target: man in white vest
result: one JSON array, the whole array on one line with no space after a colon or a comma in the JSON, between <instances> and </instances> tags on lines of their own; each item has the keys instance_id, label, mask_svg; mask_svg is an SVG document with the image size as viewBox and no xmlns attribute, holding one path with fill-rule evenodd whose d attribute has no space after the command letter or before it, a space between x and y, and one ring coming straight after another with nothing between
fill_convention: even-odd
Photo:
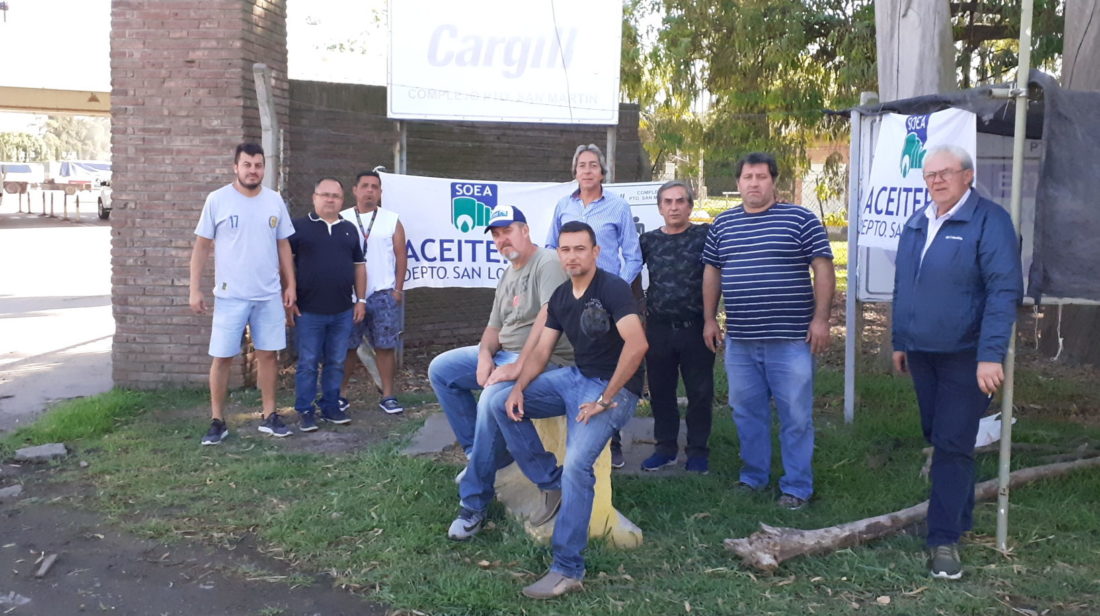
<instances>
[{"instance_id":1,"label":"man in white vest","mask_svg":"<svg viewBox=\"0 0 1100 616\"><path fill-rule=\"evenodd\" d=\"M379 174L375 171L363 171L358 174L353 189L357 205L341 212L341 216L357 226L367 264L367 290L365 296L355 300L366 305L366 315L363 321L354 328L346 361L344 382L340 390L345 391L350 376L359 362L355 351L366 334L375 352L376 360L382 383L382 398L379 405L384 412L392 414L404 411L394 395L394 384L396 369L396 350L402 330L403 287L407 264L405 232L396 212L381 208L382 187ZM346 410L350 405L345 396L340 396L341 410Z\"/></svg>"}]
</instances>

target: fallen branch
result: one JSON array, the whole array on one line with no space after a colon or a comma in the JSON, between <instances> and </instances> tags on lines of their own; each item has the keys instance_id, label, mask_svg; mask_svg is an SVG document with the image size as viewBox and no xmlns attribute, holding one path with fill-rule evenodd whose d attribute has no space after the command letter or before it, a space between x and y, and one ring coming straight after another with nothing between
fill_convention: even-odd
<instances>
[{"instance_id":1,"label":"fallen branch","mask_svg":"<svg viewBox=\"0 0 1100 616\"><path fill-rule=\"evenodd\" d=\"M1047 463L1071 461L1100 455L1100 450L1091 447L1086 440L1080 444L1071 452L1065 452L1061 446L1057 445L1026 443L1012 443L1012 452L1031 451L1029 452L1040 452L1050 454L1039 458L1040 462ZM920 451L925 457L925 462L919 473L920 477L926 480L929 478L934 447L925 447ZM996 442L974 449L974 455L1000 452L1000 442Z\"/></svg>"},{"instance_id":2,"label":"fallen branch","mask_svg":"<svg viewBox=\"0 0 1100 616\"><path fill-rule=\"evenodd\" d=\"M928 500L919 504L899 511L821 529L807 530L771 526L761 523L761 529L748 537L724 540L725 547L740 556L744 565L764 571L775 570L782 562L798 556L826 553L868 542L896 532L924 519L927 514ZM1058 476L1076 470L1100 467L1100 456L1081 460L1020 469L1011 473L1009 487L1013 488L1042 479ZM975 485L975 501L988 501L996 497L998 490L998 480L992 479Z\"/></svg>"}]
</instances>

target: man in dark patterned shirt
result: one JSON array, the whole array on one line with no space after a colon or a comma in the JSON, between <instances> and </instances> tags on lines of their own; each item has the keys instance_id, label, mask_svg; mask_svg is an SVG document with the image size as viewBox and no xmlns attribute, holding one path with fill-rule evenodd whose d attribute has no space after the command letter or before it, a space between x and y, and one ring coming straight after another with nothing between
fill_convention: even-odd
<instances>
[{"instance_id":1,"label":"man in dark patterned shirt","mask_svg":"<svg viewBox=\"0 0 1100 616\"><path fill-rule=\"evenodd\" d=\"M708 470L708 443L712 422L714 352L706 346L703 336L703 312L702 289L704 267L701 257L709 228L708 224L692 225L690 218L694 203L691 189L681 181L671 181L661 187L657 194L659 212L666 224L642 235L640 241L643 260L649 271L649 285L646 295L647 310L646 335L650 343L646 358L654 424L655 452L642 463L642 470L653 471L676 463L678 451L679 415L677 396L678 376L682 375L688 400L687 413L686 470L706 474Z\"/></svg>"}]
</instances>

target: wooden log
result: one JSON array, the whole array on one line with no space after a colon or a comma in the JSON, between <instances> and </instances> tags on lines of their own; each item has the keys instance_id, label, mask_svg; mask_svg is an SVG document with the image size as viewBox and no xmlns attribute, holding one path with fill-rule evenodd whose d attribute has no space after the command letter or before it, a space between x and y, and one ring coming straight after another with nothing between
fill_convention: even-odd
<instances>
[{"instance_id":1,"label":"wooden log","mask_svg":"<svg viewBox=\"0 0 1100 616\"><path fill-rule=\"evenodd\" d=\"M821 529L809 530L772 526L761 523L761 529L748 537L724 540L725 547L740 556L744 565L763 571L772 571L785 561L798 556L826 553L865 543L894 533L924 519L927 514L928 500L920 504L890 513ZM1100 456L1081 460L1020 469L1010 474L1010 488L1077 470L1100 467ZM994 479L975 485L975 501L986 501L995 499L999 483Z\"/></svg>"}]
</instances>

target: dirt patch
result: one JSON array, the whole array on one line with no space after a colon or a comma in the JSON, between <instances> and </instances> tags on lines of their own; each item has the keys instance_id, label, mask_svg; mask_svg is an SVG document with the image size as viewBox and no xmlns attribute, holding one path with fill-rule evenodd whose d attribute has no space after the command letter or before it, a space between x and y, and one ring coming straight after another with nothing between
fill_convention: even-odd
<instances>
[{"instance_id":1,"label":"dirt patch","mask_svg":"<svg viewBox=\"0 0 1100 616\"><path fill-rule=\"evenodd\" d=\"M24 500L0 505L0 614L51 615L105 612L122 615L170 615L219 614L248 616L269 615L385 615L386 609L335 587L327 577L304 575L278 560L265 556L246 542L238 542L224 550L184 540L169 543L138 538L115 528L98 515L65 506L71 486L45 481L50 471L45 467L6 467L3 483L22 482ZM40 578L34 575L46 557L57 554L55 563Z\"/></svg>"}]
</instances>

